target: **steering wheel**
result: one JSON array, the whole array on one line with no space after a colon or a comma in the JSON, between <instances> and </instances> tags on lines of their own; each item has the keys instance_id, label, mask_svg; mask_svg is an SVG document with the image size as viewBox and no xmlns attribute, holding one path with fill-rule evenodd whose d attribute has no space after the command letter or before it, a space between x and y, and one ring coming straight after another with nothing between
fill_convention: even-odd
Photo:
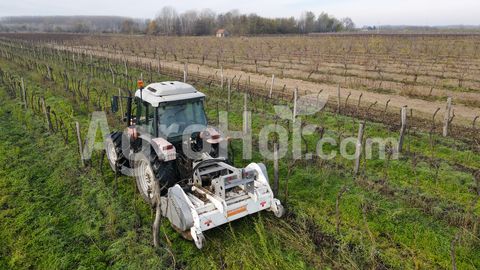
<instances>
[{"instance_id":1,"label":"steering wheel","mask_svg":"<svg viewBox=\"0 0 480 270\"><path fill-rule=\"evenodd\" d=\"M198 131L194 131L196 132L192 132L190 137L192 140L193 141L197 141L200 137L200 132Z\"/></svg>"}]
</instances>

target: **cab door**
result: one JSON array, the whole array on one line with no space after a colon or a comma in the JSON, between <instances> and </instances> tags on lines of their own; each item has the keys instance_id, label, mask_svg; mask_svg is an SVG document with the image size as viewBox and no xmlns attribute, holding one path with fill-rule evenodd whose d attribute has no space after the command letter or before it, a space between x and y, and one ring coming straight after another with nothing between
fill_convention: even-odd
<instances>
[{"instance_id":1,"label":"cab door","mask_svg":"<svg viewBox=\"0 0 480 270\"><path fill-rule=\"evenodd\" d=\"M136 110L136 124L139 129L157 138L158 134L156 117L156 113L157 109L147 102L144 101L139 98L135 98Z\"/></svg>"}]
</instances>

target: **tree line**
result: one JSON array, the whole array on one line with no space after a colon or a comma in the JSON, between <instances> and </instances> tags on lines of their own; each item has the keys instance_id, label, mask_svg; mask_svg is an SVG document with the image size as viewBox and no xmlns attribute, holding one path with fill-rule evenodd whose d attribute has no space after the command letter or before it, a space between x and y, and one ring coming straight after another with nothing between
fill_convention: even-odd
<instances>
[{"instance_id":1,"label":"tree line","mask_svg":"<svg viewBox=\"0 0 480 270\"><path fill-rule=\"evenodd\" d=\"M230 34L237 35L285 34L303 34L317 32L328 32L351 31L355 29L355 25L350 18L345 18L340 20L323 12L317 16L311 11L305 12L297 19L293 17L283 18L270 18L262 17L256 14L241 14L238 10L234 10L224 13L217 14L208 9L200 11L189 11L179 14L173 7L164 7L153 20L147 21L146 34L175 35L209 35L214 34L217 29L226 29Z\"/></svg>"},{"instance_id":2,"label":"tree line","mask_svg":"<svg viewBox=\"0 0 480 270\"><path fill-rule=\"evenodd\" d=\"M145 20L114 16L38 16L6 17L0 19L0 32L61 32L84 33L118 33L133 34L195 36L213 35L219 29L224 29L232 35L240 36L247 35L290 34L305 34L317 32L328 32L351 31L355 30L355 25L350 18L338 19L322 11L317 17L312 11L303 12L300 17L268 18L253 14L243 14L236 10L218 14L209 9L198 11L194 10L178 13L173 7L163 7L155 18Z\"/></svg>"},{"instance_id":3,"label":"tree line","mask_svg":"<svg viewBox=\"0 0 480 270\"><path fill-rule=\"evenodd\" d=\"M126 20L131 20L130 18L117 16L18 16L14 17L8 17L0 18L0 32L61 32L84 33L117 33L122 31L122 23ZM142 23L143 20L138 20L137 18L136 23Z\"/></svg>"}]
</instances>

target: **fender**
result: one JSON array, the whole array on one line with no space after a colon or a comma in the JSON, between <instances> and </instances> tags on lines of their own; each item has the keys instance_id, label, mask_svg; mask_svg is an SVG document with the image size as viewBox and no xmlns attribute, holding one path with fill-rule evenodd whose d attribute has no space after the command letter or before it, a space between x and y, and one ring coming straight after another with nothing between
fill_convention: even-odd
<instances>
[{"instance_id":1,"label":"fender","mask_svg":"<svg viewBox=\"0 0 480 270\"><path fill-rule=\"evenodd\" d=\"M162 138L154 138L156 139L152 139L152 146L154 150L159 158L165 161L171 161L176 159L176 150L175 146L166 140Z\"/></svg>"},{"instance_id":2,"label":"fender","mask_svg":"<svg viewBox=\"0 0 480 270\"><path fill-rule=\"evenodd\" d=\"M139 138L151 145L156 154L159 158L161 160L166 161L164 162L175 160L176 158L176 150L175 146L166 140L162 138L153 138L147 134L143 135L143 134L139 136Z\"/></svg>"},{"instance_id":3,"label":"fender","mask_svg":"<svg viewBox=\"0 0 480 270\"><path fill-rule=\"evenodd\" d=\"M221 135L215 128L211 127L207 127L205 130L200 133L200 138L206 140L208 143L213 144L217 144L223 141L224 139Z\"/></svg>"}]
</instances>

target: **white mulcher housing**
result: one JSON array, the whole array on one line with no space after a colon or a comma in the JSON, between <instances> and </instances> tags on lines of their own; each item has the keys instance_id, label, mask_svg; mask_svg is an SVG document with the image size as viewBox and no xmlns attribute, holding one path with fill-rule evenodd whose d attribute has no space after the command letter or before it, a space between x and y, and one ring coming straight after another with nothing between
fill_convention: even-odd
<instances>
[{"instance_id":1,"label":"white mulcher housing","mask_svg":"<svg viewBox=\"0 0 480 270\"><path fill-rule=\"evenodd\" d=\"M107 156L114 171L125 173L129 168L134 170L138 189L147 202L152 202L155 184L165 188L161 193L161 214L171 221L172 226L186 238L194 241L199 249L203 247L205 240L202 232L248 215L264 210L271 211L279 218L283 215L284 210L279 200L275 198L270 187L265 166L260 163L252 163L244 168L237 168L229 164L228 159L219 156L219 145L223 139L215 129L207 126L203 105L205 95L186 83L176 82L163 82L149 85L136 91L135 97L128 97L126 119L128 127L126 134L115 132L108 136L105 143ZM204 127L192 131L188 141L178 134L184 133L186 126L196 125ZM195 159L188 158L182 150L185 145L198 152ZM138 147L142 144L150 145L151 153L144 153L145 147ZM118 97L113 98L112 109L117 107ZM132 100L136 107L136 115L132 114ZM211 144L208 152L203 150L204 144ZM128 140L130 144L122 143L121 140ZM128 149L121 149L128 145Z\"/></svg>"},{"instance_id":2,"label":"white mulcher housing","mask_svg":"<svg viewBox=\"0 0 480 270\"><path fill-rule=\"evenodd\" d=\"M275 199L269 184L266 170L263 164L252 163L243 169L239 169L222 162L217 162L207 165L200 165L192 180L193 186L189 192L185 192L178 184L170 188L167 196L162 197L162 215L166 216L177 230L184 232L188 232L198 248L202 248L205 240L202 232L251 214L264 210L270 210L278 217L283 216L283 207L278 199ZM201 185L201 176L213 172L220 172L220 176L211 180L212 185L206 186ZM211 156L205 155L203 161L210 160Z\"/></svg>"}]
</instances>

